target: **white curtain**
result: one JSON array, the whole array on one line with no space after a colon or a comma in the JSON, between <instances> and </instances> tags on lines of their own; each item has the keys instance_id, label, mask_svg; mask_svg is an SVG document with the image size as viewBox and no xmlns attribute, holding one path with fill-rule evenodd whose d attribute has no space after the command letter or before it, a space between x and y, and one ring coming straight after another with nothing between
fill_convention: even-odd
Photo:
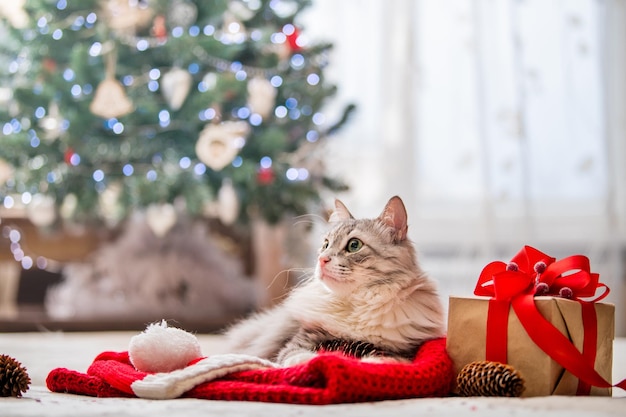
<instances>
[{"instance_id":1,"label":"white curtain","mask_svg":"<svg viewBox=\"0 0 626 417\"><path fill-rule=\"evenodd\" d=\"M409 210L410 232L420 251L426 268L439 279L444 296L452 293L470 295L481 268L490 260L509 260L525 243L558 258L578 253L588 255L593 269L612 290L609 301L616 303L617 334L626 334L625 285L626 231L626 2L619 0L316 0L301 22L310 38L329 40L335 44L328 73L340 90L331 114L347 102L354 101L359 109L349 126L329 143L329 165L351 183L351 191L342 197L356 215L376 216L390 195L401 194Z\"/></svg>"}]
</instances>

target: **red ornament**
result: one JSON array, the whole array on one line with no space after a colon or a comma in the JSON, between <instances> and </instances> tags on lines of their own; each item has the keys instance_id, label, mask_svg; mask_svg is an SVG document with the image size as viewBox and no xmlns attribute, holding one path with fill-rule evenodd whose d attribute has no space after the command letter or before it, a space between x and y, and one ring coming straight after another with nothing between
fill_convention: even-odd
<instances>
[{"instance_id":1,"label":"red ornament","mask_svg":"<svg viewBox=\"0 0 626 417\"><path fill-rule=\"evenodd\" d=\"M261 185L269 185L273 183L275 179L275 175L274 171L270 168L260 168L257 172L257 182Z\"/></svg>"},{"instance_id":2,"label":"red ornament","mask_svg":"<svg viewBox=\"0 0 626 417\"><path fill-rule=\"evenodd\" d=\"M71 165L72 165L72 159L75 154L74 150L70 147L68 147L64 154L64 160L66 164Z\"/></svg>"},{"instance_id":3,"label":"red ornament","mask_svg":"<svg viewBox=\"0 0 626 417\"><path fill-rule=\"evenodd\" d=\"M165 16L159 15L154 18L153 25L151 32L151 34L159 40L163 42L167 39L167 29Z\"/></svg>"},{"instance_id":4,"label":"red ornament","mask_svg":"<svg viewBox=\"0 0 626 417\"><path fill-rule=\"evenodd\" d=\"M49 73L54 73L57 69L57 61L52 58L47 57L42 60L42 66L45 71Z\"/></svg>"},{"instance_id":5,"label":"red ornament","mask_svg":"<svg viewBox=\"0 0 626 417\"><path fill-rule=\"evenodd\" d=\"M294 27L292 32L288 34L286 34L286 39L291 51L296 52L301 50L302 49L300 45L298 45L298 38L300 34L299 30L295 27Z\"/></svg>"}]
</instances>

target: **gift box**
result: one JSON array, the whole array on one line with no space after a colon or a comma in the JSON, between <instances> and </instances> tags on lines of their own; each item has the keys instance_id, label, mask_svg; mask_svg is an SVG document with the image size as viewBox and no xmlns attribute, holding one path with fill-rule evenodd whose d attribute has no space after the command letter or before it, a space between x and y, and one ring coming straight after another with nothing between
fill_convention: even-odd
<instances>
[{"instance_id":1,"label":"gift box","mask_svg":"<svg viewBox=\"0 0 626 417\"><path fill-rule=\"evenodd\" d=\"M554 395L576 395L579 380L544 352L531 340L514 311L508 315L507 362L520 372L526 382L524 397ZM449 297L447 349L453 361L457 374L466 364L486 359L486 327L489 303L489 298L480 298ZM534 299L540 314L571 341L578 350L582 350L584 334L580 303L568 299L541 296ZM595 370L607 381L611 381L614 331L614 305L597 302L594 306L597 314L597 332L596 357L594 363ZM590 395L611 395L611 388L591 387Z\"/></svg>"},{"instance_id":2,"label":"gift box","mask_svg":"<svg viewBox=\"0 0 626 417\"><path fill-rule=\"evenodd\" d=\"M589 272L589 261L585 256L577 255L559 261L529 246L525 246L509 263L492 262L483 269L474 292L477 297L449 297L447 348L457 373L468 363L486 360L509 364L519 371L526 383L524 397L554 395L611 395L612 364L614 331L614 305L599 302L609 293L608 287L599 282L599 275ZM615 386L626 388L626 380Z\"/></svg>"}]
</instances>

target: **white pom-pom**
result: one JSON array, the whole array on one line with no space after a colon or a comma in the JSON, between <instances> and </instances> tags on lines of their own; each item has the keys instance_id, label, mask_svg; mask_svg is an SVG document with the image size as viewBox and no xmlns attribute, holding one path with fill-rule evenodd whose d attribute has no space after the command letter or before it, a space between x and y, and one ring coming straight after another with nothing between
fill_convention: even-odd
<instances>
[{"instance_id":1,"label":"white pom-pom","mask_svg":"<svg viewBox=\"0 0 626 417\"><path fill-rule=\"evenodd\" d=\"M129 346L129 358L132 364L137 370L150 373L167 372L186 367L192 360L202 357L200 345L195 335L178 328L170 327L169 328L165 320L160 323L149 324L145 331L131 338Z\"/></svg>"}]
</instances>

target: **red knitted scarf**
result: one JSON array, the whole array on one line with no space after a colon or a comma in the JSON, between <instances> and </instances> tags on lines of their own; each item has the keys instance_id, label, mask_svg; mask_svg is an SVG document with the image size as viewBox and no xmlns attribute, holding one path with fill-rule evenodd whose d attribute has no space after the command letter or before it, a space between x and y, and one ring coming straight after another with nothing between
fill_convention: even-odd
<instances>
[{"instance_id":1,"label":"red knitted scarf","mask_svg":"<svg viewBox=\"0 0 626 417\"><path fill-rule=\"evenodd\" d=\"M254 401L302 404L325 404L373 401L420 397L449 396L455 376L453 364L445 349L445 338L428 341L422 345L412 363L370 363L336 353L322 353L305 363L293 367L281 368L261 359L242 355L217 355L196 360L183 369L161 374L149 374L138 371L131 365L127 352L104 352L95 359L86 374L62 368L52 369L47 378L47 386L52 391L100 397L136 397L160 399L183 397L219 400Z\"/></svg>"}]
</instances>

